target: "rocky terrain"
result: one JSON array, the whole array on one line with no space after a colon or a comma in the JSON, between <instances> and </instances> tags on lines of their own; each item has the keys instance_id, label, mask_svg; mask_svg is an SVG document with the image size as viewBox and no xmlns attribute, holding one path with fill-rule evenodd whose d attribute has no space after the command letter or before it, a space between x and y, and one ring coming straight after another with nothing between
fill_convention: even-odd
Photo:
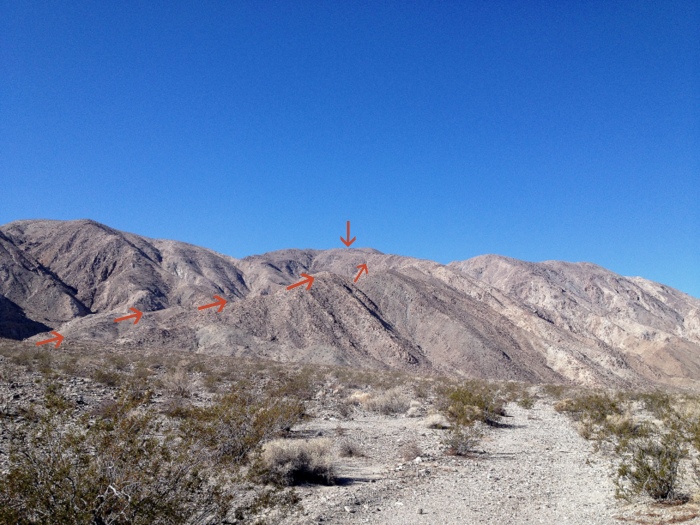
<instances>
[{"instance_id":1,"label":"rocky terrain","mask_svg":"<svg viewBox=\"0 0 700 525\"><path fill-rule=\"evenodd\" d=\"M90 426L111 415L110 408L126 394L149 393L142 408L159 417L161 433L171 423L193 420L191 408L215 404L229 391L265 385L266 395L277 381L287 382L286 395L303 400L304 415L284 436L284 444L321 441L330 446L328 465L334 479L327 485L304 482L281 488L248 481L256 455L237 467L242 475L227 487L232 493L227 520L204 522L293 525L359 523L387 524L494 523L605 525L619 523L653 524L700 523L697 482L685 476L679 485L681 500L656 503L642 494L628 502L615 497L615 473L622 456L599 442L584 440L577 425L557 408L557 400L589 394L590 390L508 383L490 383L488 387L506 400L504 415L497 423L485 427L467 455L454 455L446 444L451 425L443 415L445 390L461 384L444 377L326 366L299 369L291 365L221 356L189 354L185 356L143 348L139 351L115 352L78 344L59 354L45 349L23 349L21 343L0 343L0 501L3 495L2 478L12 460L12 435L20 431L20 443L34 439L36 413L56 405L56 391L72 422L88 417ZM57 473L40 463L41 472L48 478ZM698 397L688 398L698 416ZM258 505L248 504L254 495L258 495Z\"/></svg>"},{"instance_id":2,"label":"rocky terrain","mask_svg":"<svg viewBox=\"0 0 700 525\"><path fill-rule=\"evenodd\" d=\"M0 226L0 336L32 343L46 338L49 330L58 330L65 338L63 345L85 342L115 343L129 349L149 344L173 350L318 363L437 372L470 377L633 387L653 382L692 387L700 377L700 301L671 288L639 278L622 277L593 264L553 262L529 263L492 255L446 264L381 253L373 249L285 250L238 259L177 241L155 240L119 231L89 220L67 221L29 220ZM138 325L113 319L128 314L131 306L145 312ZM212 302L215 294L229 301L221 313L197 308ZM286 287L301 280L303 272L315 277L311 289ZM367 264L370 272L354 282L358 264Z\"/></svg>"}]
</instances>

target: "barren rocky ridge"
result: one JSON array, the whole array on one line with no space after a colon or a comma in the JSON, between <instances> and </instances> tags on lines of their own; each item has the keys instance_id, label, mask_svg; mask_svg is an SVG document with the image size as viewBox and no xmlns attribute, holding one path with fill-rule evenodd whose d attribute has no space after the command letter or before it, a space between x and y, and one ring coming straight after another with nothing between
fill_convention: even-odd
<instances>
[{"instance_id":1,"label":"barren rocky ridge","mask_svg":"<svg viewBox=\"0 0 700 525\"><path fill-rule=\"evenodd\" d=\"M131 346L154 345L175 350L263 357L279 360L423 370L493 379L514 379L535 382L572 382L591 385L632 386L654 382L691 386L700 378L700 301L669 287L640 278L623 277L593 264L556 262L530 263L493 255L443 265L435 262L385 254L371 249L285 250L239 259L180 242L148 239L88 220L72 221L30 220L0 226L0 338L39 340L51 329L65 335L64 346L81 340ZM127 314L130 306L145 312L140 324L114 323L116 317ZM221 313L196 307L211 302L215 293L230 301ZM316 278L310 291L302 287L287 291L286 286L299 281L302 271ZM368 263L369 273L353 283L357 264Z\"/></svg>"}]
</instances>

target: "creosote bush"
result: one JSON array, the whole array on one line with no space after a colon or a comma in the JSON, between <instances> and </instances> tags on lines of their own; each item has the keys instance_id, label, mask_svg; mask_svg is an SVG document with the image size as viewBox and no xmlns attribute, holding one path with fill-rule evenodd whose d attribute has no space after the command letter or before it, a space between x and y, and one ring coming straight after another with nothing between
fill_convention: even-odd
<instances>
[{"instance_id":1,"label":"creosote bush","mask_svg":"<svg viewBox=\"0 0 700 525\"><path fill-rule=\"evenodd\" d=\"M598 424L603 423L609 415L620 415L624 412L619 401L615 399L606 393L586 393L576 397L563 399L554 405L555 411L568 413L575 420L585 419Z\"/></svg>"},{"instance_id":2,"label":"creosote bush","mask_svg":"<svg viewBox=\"0 0 700 525\"><path fill-rule=\"evenodd\" d=\"M240 463L259 448L263 442L281 435L290 430L292 426L300 420L304 411L302 403L296 400L263 397L259 398L249 392L243 391L234 391L217 397L210 406L185 408L180 415L185 433L191 439L199 439L211 452L215 461L231 463Z\"/></svg>"},{"instance_id":3,"label":"creosote bush","mask_svg":"<svg viewBox=\"0 0 700 525\"><path fill-rule=\"evenodd\" d=\"M617 471L617 495L627 499L631 496L644 493L656 501L674 500L679 497L678 488L679 462L687 454L681 434L673 431L627 442L620 451L622 458Z\"/></svg>"},{"instance_id":4,"label":"creosote bush","mask_svg":"<svg viewBox=\"0 0 700 525\"><path fill-rule=\"evenodd\" d=\"M555 404L555 409L568 415L576 421L583 438L594 440L598 449L603 446L618 459L614 476L617 497L628 499L639 496L647 496L656 501L665 501L683 499L680 489L681 483L681 461L688 457L688 446L692 445L697 451L700 439L695 440L693 436L700 436L700 418L690 416L677 409L678 400L665 392L656 391L637 393L618 393L614 395L603 392L581 392L577 396L561 400ZM696 457L690 457L691 470L698 470ZM684 410L690 410L687 401L683 406Z\"/></svg>"},{"instance_id":5,"label":"creosote bush","mask_svg":"<svg viewBox=\"0 0 700 525\"><path fill-rule=\"evenodd\" d=\"M48 385L37 425L23 424L12 428L12 444L9 471L0 477L0 523L33 524L151 524L206 523L211 516L223 517L226 501L219 486L211 481L205 460L175 430L162 427L152 413L144 409L144 401L123 396L93 421L86 415L71 421L72 405L63 397L57 385Z\"/></svg>"},{"instance_id":6,"label":"creosote bush","mask_svg":"<svg viewBox=\"0 0 700 525\"><path fill-rule=\"evenodd\" d=\"M233 511L230 504L232 488L241 478L242 468L259 455L265 441L285 434L304 415L303 403L291 396L278 395L286 378L274 379L278 389L274 395L260 382L257 387L241 379L226 392L205 403L163 388L157 376L179 368L181 363L163 359L164 364L152 367L155 373L114 372L111 366L129 367L109 360L104 369L119 379L108 386L104 396L87 404L73 392L63 392L59 378L44 374L45 391L42 399L25 407L16 402L5 407L12 399L3 401L0 424L11 434L11 446L0 473L0 523L23 524L83 524L88 525L221 523L227 511ZM261 500L245 513L255 512L264 505L291 504L292 499L279 497ZM97 358L90 356L89 366L84 367L87 385L92 383ZM36 367L33 353L27 360L10 366Z\"/></svg>"},{"instance_id":7,"label":"creosote bush","mask_svg":"<svg viewBox=\"0 0 700 525\"><path fill-rule=\"evenodd\" d=\"M464 456L474 452L475 448L483 437L483 429L479 423L475 423L467 426L459 425L449 429L448 434L444 442L448 449L448 453L459 456Z\"/></svg>"},{"instance_id":8,"label":"creosote bush","mask_svg":"<svg viewBox=\"0 0 700 525\"><path fill-rule=\"evenodd\" d=\"M470 380L460 386L449 388L443 391L439 406L450 422L450 427L444 442L448 453L456 455L466 455L473 451L483 436L483 425L496 425L505 414L505 401L499 392L498 386L484 381Z\"/></svg>"},{"instance_id":9,"label":"creosote bush","mask_svg":"<svg viewBox=\"0 0 700 525\"><path fill-rule=\"evenodd\" d=\"M505 414L504 401L500 396L496 387L485 382L479 381L469 381L461 386L447 390L441 402L444 411L453 424L464 426L468 426L476 422L491 424L498 422Z\"/></svg>"}]
</instances>

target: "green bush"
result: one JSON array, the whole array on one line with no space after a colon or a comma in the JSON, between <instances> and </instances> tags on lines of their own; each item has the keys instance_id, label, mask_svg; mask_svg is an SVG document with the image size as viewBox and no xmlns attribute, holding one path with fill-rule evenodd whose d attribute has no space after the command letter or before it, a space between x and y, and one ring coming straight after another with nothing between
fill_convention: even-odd
<instances>
[{"instance_id":1,"label":"green bush","mask_svg":"<svg viewBox=\"0 0 700 525\"><path fill-rule=\"evenodd\" d=\"M673 431L627 442L619 451L622 455L622 459L617 471L617 496L625 498L644 493L656 501L673 500L679 498L678 489L679 467L680 460L686 455L683 438L680 433Z\"/></svg>"},{"instance_id":2,"label":"green bush","mask_svg":"<svg viewBox=\"0 0 700 525\"><path fill-rule=\"evenodd\" d=\"M241 463L253 452L257 451L263 443L288 431L300 420L304 412L303 405L300 401L268 397L257 397L249 392L235 391L220 396L210 405L203 407L191 407L182 410L183 428L187 435L202 442L212 452L214 460L232 463Z\"/></svg>"},{"instance_id":3,"label":"green bush","mask_svg":"<svg viewBox=\"0 0 700 525\"><path fill-rule=\"evenodd\" d=\"M478 421L488 424L492 424L500 420L505 414L503 398L499 397L497 389L485 382L469 381L462 386L450 389L446 393L441 402L444 411L452 423L462 426L468 426Z\"/></svg>"},{"instance_id":4,"label":"green bush","mask_svg":"<svg viewBox=\"0 0 700 525\"><path fill-rule=\"evenodd\" d=\"M481 427L477 422L468 426L459 425L449 429L448 434L444 442L448 449L448 453L455 455L462 456L472 453L477 445L483 437L483 432Z\"/></svg>"},{"instance_id":5,"label":"green bush","mask_svg":"<svg viewBox=\"0 0 700 525\"><path fill-rule=\"evenodd\" d=\"M91 421L86 415L74 421L70 417L73 408L62 398L55 386L47 389L47 402L36 425L27 423L11 428L13 438L8 472L0 476L0 523L27 524L145 524L205 523L211 516L222 516L227 504L219 487L211 482L202 455L198 454L172 429L162 428L152 413L143 409L142 403L121 397L101 418Z\"/></svg>"},{"instance_id":6,"label":"green bush","mask_svg":"<svg viewBox=\"0 0 700 525\"><path fill-rule=\"evenodd\" d=\"M568 413L575 420L579 420L584 419L596 424L602 424L610 415L623 415L623 409L620 402L616 399L603 392L604 393L585 393L573 398L568 398L558 402L554 407L556 411Z\"/></svg>"}]
</instances>

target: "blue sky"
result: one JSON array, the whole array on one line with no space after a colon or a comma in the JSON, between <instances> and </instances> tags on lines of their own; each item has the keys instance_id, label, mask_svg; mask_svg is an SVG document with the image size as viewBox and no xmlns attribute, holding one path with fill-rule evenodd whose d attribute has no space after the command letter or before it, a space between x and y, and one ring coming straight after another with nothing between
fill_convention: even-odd
<instances>
[{"instance_id":1,"label":"blue sky","mask_svg":"<svg viewBox=\"0 0 700 525\"><path fill-rule=\"evenodd\" d=\"M410 2L19 2L0 0L0 224L27 218L90 218L146 236L187 241L237 257L289 247L337 248L349 219L359 246L446 262L491 252L536 262L551 259L594 262L624 275L641 275L700 297L700 4L696 1Z\"/></svg>"}]
</instances>

